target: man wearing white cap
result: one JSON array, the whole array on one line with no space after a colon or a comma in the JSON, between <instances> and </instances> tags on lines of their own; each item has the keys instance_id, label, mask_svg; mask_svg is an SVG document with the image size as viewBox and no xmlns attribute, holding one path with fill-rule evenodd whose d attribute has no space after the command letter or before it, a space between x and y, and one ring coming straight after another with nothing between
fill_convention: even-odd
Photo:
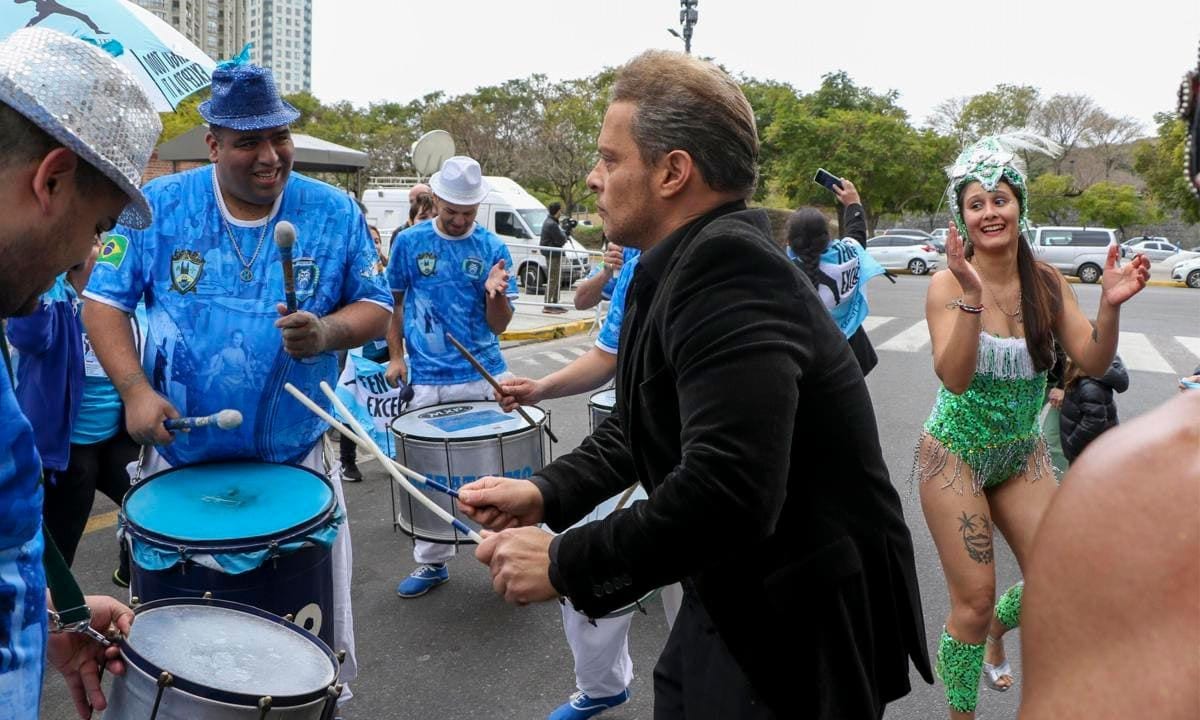
<instances>
[{"instance_id":1,"label":"man wearing white cap","mask_svg":"<svg viewBox=\"0 0 1200 720\"><path fill-rule=\"evenodd\" d=\"M448 159L430 181L437 214L432 222L420 223L398 234L393 241L387 275L394 297L393 319L387 334L391 358L386 376L393 383L402 378L413 386L414 396L408 407L414 409L445 402L491 399L492 388L446 339L447 331L454 335L494 377L507 372L496 337L506 329L514 313L510 300L518 295L515 278L508 273L512 258L501 238L475 222L478 206L490 191L476 160L457 155ZM397 594L405 598L416 597L449 580L445 562L454 555L455 546L416 540L413 558L419 566L397 586ZM406 345L412 368L404 360Z\"/></svg>"},{"instance_id":2,"label":"man wearing white cap","mask_svg":"<svg viewBox=\"0 0 1200 720\"><path fill-rule=\"evenodd\" d=\"M95 47L48 29L29 29L16 32L0 43L0 205L6 212L0 224L0 318L30 313L57 275L87 260L100 234L120 222L143 228L152 220L149 205L137 186L162 128L147 93L113 59ZM127 633L133 612L111 597L89 596L81 608L60 607L48 618L43 557L41 465L30 424L19 411L7 369L0 369L0 718L38 718L44 660L64 673L80 718L106 706L99 682L99 666L118 657L115 646L107 650L80 632L60 632L47 638L47 629L61 630L63 621L77 621L107 634L111 625Z\"/></svg>"}]
</instances>

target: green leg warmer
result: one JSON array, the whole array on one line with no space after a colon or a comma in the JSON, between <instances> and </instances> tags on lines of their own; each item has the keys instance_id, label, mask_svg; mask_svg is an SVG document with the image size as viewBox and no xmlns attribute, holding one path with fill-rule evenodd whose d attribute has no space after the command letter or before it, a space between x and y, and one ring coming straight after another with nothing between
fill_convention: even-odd
<instances>
[{"instance_id":1,"label":"green leg warmer","mask_svg":"<svg viewBox=\"0 0 1200 720\"><path fill-rule=\"evenodd\" d=\"M985 644L966 644L955 639L943 628L937 656L937 674L945 686L947 702L951 709L960 712L973 712L976 706L985 648Z\"/></svg>"},{"instance_id":2,"label":"green leg warmer","mask_svg":"<svg viewBox=\"0 0 1200 720\"><path fill-rule=\"evenodd\" d=\"M1016 628L1020 622L1021 607L1023 590L1023 582L1018 582L1004 593L997 602L995 609L995 614L998 620L1009 630Z\"/></svg>"}]
</instances>

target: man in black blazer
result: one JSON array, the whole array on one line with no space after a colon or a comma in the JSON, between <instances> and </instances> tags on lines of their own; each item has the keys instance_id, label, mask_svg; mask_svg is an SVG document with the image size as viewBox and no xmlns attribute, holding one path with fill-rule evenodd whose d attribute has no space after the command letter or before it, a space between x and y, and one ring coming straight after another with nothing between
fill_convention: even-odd
<instances>
[{"instance_id":1,"label":"man in black blazer","mask_svg":"<svg viewBox=\"0 0 1200 720\"><path fill-rule=\"evenodd\" d=\"M598 144L600 159L588 179L609 238L644 251L628 295L617 373L618 410L575 450L528 480L486 478L461 488L461 509L488 528L508 528L485 539L475 555L490 567L496 592L518 605L567 595L578 610L596 618L629 603L653 588L681 580L685 600L655 672L655 718L880 718L887 703L909 692L909 659L928 682L931 678L910 534L882 458L870 397L854 355L806 279L772 241L766 213L745 207L756 183L758 144L752 110L735 82L714 65L677 53L650 50L619 70ZM560 532L635 479L646 488L650 499L558 537L532 526L541 521Z\"/></svg>"}]
</instances>

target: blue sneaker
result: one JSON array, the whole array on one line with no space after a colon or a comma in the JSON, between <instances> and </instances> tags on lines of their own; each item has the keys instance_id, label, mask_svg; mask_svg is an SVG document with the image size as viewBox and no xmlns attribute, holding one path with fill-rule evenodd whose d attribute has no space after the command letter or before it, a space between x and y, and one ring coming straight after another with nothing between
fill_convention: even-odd
<instances>
[{"instance_id":1,"label":"blue sneaker","mask_svg":"<svg viewBox=\"0 0 1200 720\"><path fill-rule=\"evenodd\" d=\"M569 701L558 707L549 715L548 720L585 720L628 701L630 697L629 689L627 688L618 694L606 697L598 697L594 698L581 691L572 694Z\"/></svg>"},{"instance_id":2,"label":"blue sneaker","mask_svg":"<svg viewBox=\"0 0 1200 720\"><path fill-rule=\"evenodd\" d=\"M426 564L419 567L397 585L396 592L401 598L414 598L425 594L431 589L448 581L448 570L445 564Z\"/></svg>"}]
</instances>

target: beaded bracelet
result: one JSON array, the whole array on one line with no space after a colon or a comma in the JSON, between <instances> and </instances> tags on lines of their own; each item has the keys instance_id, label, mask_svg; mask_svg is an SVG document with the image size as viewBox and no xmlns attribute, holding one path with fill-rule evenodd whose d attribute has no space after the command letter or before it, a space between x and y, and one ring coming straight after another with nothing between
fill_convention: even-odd
<instances>
[{"instance_id":1,"label":"beaded bracelet","mask_svg":"<svg viewBox=\"0 0 1200 720\"><path fill-rule=\"evenodd\" d=\"M984 310L984 305L971 305L966 303L961 296L946 305L947 309L957 308L968 313L978 315Z\"/></svg>"}]
</instances>

